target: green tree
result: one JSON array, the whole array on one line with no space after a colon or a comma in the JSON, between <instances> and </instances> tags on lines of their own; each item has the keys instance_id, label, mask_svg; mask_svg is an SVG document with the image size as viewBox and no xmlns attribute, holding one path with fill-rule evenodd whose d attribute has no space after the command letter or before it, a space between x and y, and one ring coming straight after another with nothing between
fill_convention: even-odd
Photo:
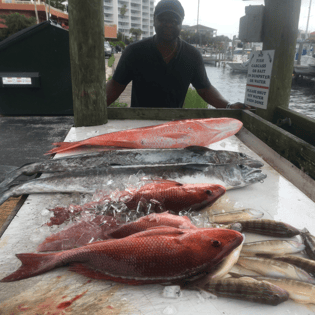
<instances>
[{"instance_id":1,"label":"green tree","mask_svg":"<svg viewBox=\"0 0 315 315\"><path fill-rule=\"evenodd\" d=\"M129 31L130 33L136 37L136 41L138 39L138 35L139 36L144 32L140 29L131 28Z\"/></svg>"},{"instance_id":2,"label":"green tree","mask_svg":"<svg viewBox=\"0 0 315 315\"><path fill-rule=\"evenodd\" d=\"M0 39L2 40L14 34L19 31L36 24L36 20L34 17L28 18L25 16L18 13L12 13L14 14L0 16L1 18L5 19L5 24L6 24L8 28L4 29L0 35Z\"/></svg>"},{"instance_id":3,"label":"green tree","mask_svg":"<svg viewBox=\"0 0 315 315\"><path fill-rule=\"evenodd\" d=\"M64 5L61 3L65 1L63 0L43 0L46 2L46 6L47 4L48 6L50 1L50 6L58 9L64 11L65 9L65 5Z\"/></svg>"},{"instance_id":4,"label":"green tree","mask_svg":"<svg viewBox=\"0 0 315 315\"><path fill-rule=\"evenodd\" d=\"M124 17L127 11L127 7L125 3L120 9L120 12L119 12L122 18L123 20L124 18ZM124 28L123 30L123 41L125 36L124 33Z\"/></svg>"}]
</instances>

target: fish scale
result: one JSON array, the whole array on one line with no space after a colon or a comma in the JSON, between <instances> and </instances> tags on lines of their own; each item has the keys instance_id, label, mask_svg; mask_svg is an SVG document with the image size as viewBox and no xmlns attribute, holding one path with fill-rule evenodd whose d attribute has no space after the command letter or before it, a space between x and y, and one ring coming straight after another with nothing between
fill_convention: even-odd
<instances>
[{"instance_id":1,"label":"fish scale","mask_svg":"<svg viewBox=\"0 0 315 315\"><path fill-rule=\"evenodd\" d=\"M169 227L158 227L117 240L100 241L78 248L64 251L59 253L39 254L18 254L17 257L22 261L22 265L17 271L1 280L3 282L15 281L41 274L55 268L68 264L72 265L71 270L89 277L133 284L158 283L163 283L167 281L179 281L195 275L201 276L221 261L235 248L241 244L243 238L240 233L232 230L218 229L180 229Z\"/></svg>"}]
</instances>

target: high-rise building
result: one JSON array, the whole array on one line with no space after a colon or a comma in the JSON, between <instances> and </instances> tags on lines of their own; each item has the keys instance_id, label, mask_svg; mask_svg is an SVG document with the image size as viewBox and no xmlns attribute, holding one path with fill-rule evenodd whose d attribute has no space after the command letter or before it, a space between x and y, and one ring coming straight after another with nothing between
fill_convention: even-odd
<instances>
[{"instance_id":1,"label":"high-rise building","mask_svg":"<svg viewBox=\"0 0 315 315\"><path fill-rule=\"evenodd\" d=\"M132 35L128 32L132 28L137 29L141 29L143 33L139 39L147 38L148 37L153 36L154 32L153 26L154 0L104 0L104 22L107 24L116 24L118 27L118 31L124 34L125 36L129 37ZM127 10L125 14L121 16L120 12L121 8L125 5Z\"/></svg>"}]
</instances>

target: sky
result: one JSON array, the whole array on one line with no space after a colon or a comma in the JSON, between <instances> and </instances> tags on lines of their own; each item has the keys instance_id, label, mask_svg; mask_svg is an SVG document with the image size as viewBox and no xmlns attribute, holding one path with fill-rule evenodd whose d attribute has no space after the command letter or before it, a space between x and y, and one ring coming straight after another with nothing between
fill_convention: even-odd
<instances>
[{"instance_id":1,"label":"sky","mask_svg":"<svg viewBox=\"0 0 315 315\"><path fill-rule=\"evenodd\" d=\"M245 15L245 7L251 5L259 5L264 4L264 0L242 1L244 0L199 0L200 4L199 13L199 24L216 29L217 29L217 35L224 35L232 39L234 35L238 36L239 28L239 21L241 17ZM299 29L304 30L306 29L307 20L310 3L312 1L310 17L308 31L315 31L315 0L302 0L299 24ZM189 25L197 25L198 0L180 0L181 3L185 11L185 18L182 24ZM160 1L155 0L155 4Z\"/></svg>"}]
</instances>

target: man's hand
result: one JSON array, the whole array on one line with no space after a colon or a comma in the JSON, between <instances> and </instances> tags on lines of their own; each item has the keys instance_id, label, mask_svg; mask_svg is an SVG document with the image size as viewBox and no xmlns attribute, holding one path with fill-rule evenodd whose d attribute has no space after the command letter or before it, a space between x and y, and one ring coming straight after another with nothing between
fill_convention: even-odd
<instances>
[{"instance_id":1,"label":"man's hand","mask_svg":"<svg viewBox=\"0 0 315 315\"><path fill-rule=\"evenodd\" d=\"M253 107L248 105L244 105L246 104L239 102L235 102L237 103L234 103L230 105L230 109L256 109Z\"/></svg>"}]
</instances>

